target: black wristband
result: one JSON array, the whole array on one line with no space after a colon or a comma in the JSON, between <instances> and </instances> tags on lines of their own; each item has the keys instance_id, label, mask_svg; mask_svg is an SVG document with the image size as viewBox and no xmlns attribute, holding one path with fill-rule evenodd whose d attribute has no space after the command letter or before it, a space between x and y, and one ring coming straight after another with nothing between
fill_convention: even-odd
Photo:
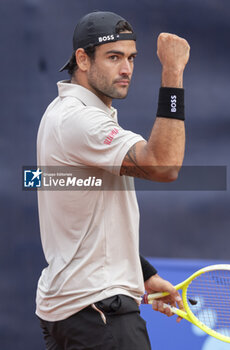
<instances>
[{"instance_id":1,"label":"black wristband","mask_svg":"<svg viewBox=\"0 0 230 350\"><path fill-rule=\"evenodd\" d=\"M157 273L157 270L144 258L140 254L140 258L142 269L144 280L145 281L149 279L149 278Z\"/></svg>"},{"instance_id":2,"label":"black wristband","mask_svg":"<svg viewBox=\"0 0 230 350\"><path fill-rule=\"evenodd\" d=\"M159 91L158 108L157 113L157 117L172 118L174 119L185 120L184 109L184 89L182 88L175 88L161 87Z\"/></svg>"}]
</instances>

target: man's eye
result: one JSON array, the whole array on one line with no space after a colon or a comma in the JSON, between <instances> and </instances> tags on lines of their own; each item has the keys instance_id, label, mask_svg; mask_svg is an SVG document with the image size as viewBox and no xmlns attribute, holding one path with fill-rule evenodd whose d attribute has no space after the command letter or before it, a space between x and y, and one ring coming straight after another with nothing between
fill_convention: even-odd
<instances>
[{"instance_id":1,"label":"man's eye","mask_svg":"<svg viewBox=\"0 0 230 350\"><path fill-rule=\"evenodd\" d=\"M130 56L129 59L130 62L134 62L135 56Z\"/></svg>"},{"instance_id":2,"label":"man's eye","mask_svg":"<svg viewBox=\"0 0 230 350\"><path fill-rule=\"evenodd\" d=\"M118 60L118 56L114 55L113 55L108 58L114 61Z\"/></svg>"}]
</instances>

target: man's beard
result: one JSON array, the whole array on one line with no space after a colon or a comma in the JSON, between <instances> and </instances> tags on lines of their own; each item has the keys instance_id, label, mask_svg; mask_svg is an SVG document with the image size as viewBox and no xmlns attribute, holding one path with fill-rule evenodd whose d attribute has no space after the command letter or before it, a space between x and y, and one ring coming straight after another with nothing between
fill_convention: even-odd
<instances>
[{"instance_id":1,"label":"man's beard","mask_svg":"<svg viewBox=\"0 0 230 350\"><path fill-rule=\"evenodd\" d=\"M112 99L124 99L127 95L129 86L127 86L123 87L124 92L123 93L119 91L118 90L115 85L115 83L119 81L124 79L130 81L130 78L127 76L123 76L120 78L115 80L112 84L113 85L109 85L105 76L97 72L93 71L91 71L88 76L88 82L91 87L100 95L101 94Z\"/></svg>"}]
</instances>

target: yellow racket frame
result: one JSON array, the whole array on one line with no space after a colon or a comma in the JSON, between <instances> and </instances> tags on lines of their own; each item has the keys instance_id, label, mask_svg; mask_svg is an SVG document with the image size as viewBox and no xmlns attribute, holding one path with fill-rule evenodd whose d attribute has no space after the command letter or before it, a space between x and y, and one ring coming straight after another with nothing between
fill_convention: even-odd
<instances>
[{"instance_id":1,"label":"yellow racket frame","mask_svg":"<svg viewBox=\"0 0 230 350\"><path fill-rule=\"evenodd\" d=\"M218 264L214 265L211 265L203 268L197 271L184 281L176 285L174 289L178 290L182 289L182 297L184 308L186 312L175 307L171 306L167 304L164 304L164 307L170 308L173 313L185 319L195 325L208 334L220 340L225 342L230 343L230 336L226 336L219 333L215 331L208 327L204 324L193 314L187 301L187 289L191 281L200 275L206 272L217 270L230 270L230 264ZM153 300L169 295L169 293L165 292L160 293L148 294L148 303L151 304Z\"/></svg>"}]
</instances>

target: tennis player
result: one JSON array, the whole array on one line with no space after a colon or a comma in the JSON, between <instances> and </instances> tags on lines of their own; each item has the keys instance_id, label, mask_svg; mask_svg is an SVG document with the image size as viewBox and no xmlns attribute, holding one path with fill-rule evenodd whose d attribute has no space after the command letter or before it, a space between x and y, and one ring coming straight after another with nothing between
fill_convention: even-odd
<instances>
[{"instance_id":1,"label":"tennis player","mask_svg":"<svg viewBox=\"0 0 230 350\"><path fill-rule=\"evenodd\" d=\"M43 331L47 350L146 350L151 348L144 320L140 317L138 305L145 290L150 293L157 291L167 291L171 294L165 301L183 308L179 294L170 283L159 276L156 271L144 258L139 256L139 212L135 192L127 190L135 177L168 182L176 179L183 160L185 143L183 72L189 57L189 45L185 40L175 35L163 33L159 35L157 53L162 65L162 84L159 94L159 101L157 114L149 140L145 140L139 135L124 129L118 123L117 112L112 106L112 99L124 99L127 95L132 76L136 54L136 36L131 26L125 19L114 13L108 12L93 12L83 17L76 26L73 37L73 52L71 57L61 70L68 70L71 79L58 82L58 96L48 107L40 123L37 142L37 156L38 164L44 166L67 166L83 169L89 173L96 170L97 176L109 185L109 191L38 191L38 200L41 237L44 252L48 265L42 272L38 283L36 303L36 313L40 320ZM154 309L171 316L171 312L168 308L164 309L162 299L153 302Z\"/></svg>"}]
</instances>

